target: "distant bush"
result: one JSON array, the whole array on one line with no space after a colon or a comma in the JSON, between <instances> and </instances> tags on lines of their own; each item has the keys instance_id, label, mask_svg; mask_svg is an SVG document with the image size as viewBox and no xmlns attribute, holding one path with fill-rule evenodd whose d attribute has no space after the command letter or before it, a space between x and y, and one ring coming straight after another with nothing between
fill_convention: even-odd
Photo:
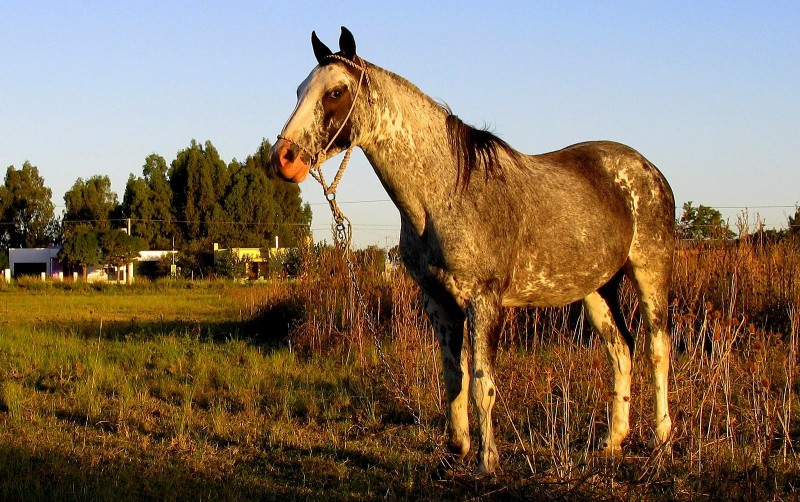
<instances>
[{"instance_id":1,"label":"distant bush","mask_svg":"<svg viewBox=\"0 0 800 502\"><path fill-rule=\"evenodd\" d=\"M40 291L46 289L49 284L47 281L42 281L41 278L33 276L22 276L15 279L17 286L24 289L36 291Z\"/></svg>"}]
</instances>

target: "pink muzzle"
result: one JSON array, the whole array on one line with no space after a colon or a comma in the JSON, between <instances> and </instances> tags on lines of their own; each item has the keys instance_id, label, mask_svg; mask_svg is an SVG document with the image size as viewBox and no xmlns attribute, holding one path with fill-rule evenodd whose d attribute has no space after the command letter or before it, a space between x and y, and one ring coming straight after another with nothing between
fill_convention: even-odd
<instances>
[{"instance_id":1,"label":"pink muzzle","mask_svg":"<svg viewBox=\"0 0 800 502\"><path fill-rule=\"evenodd\" d=\"M310 165L302 159L302 155L299 148L295 145L283 139L279 139L271 148L270 162L273 168L279 177L287 181L298 183L302 182L306 178L309 173Z\"/></svg>"}]
</instances>

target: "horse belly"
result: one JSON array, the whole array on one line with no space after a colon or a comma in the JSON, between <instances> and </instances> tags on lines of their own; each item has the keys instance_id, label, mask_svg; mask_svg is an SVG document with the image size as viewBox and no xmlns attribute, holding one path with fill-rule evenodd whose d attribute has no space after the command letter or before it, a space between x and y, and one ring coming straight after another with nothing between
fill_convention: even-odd
<instances>
[{"instance_id":1,"label":"horse belly","mask_svg":"<svg viewBox=\"0 0 800 502\"><path fill-rule=\"evenodd\" d=\"M606 256L604 260L592 262L588 260L557 263L528 262L522 268L517 268L503 297L503 305L511 307L538 307L561 306L584 298L607 283L626 261L627 252L618 252L611 256Z\"/></svg>"}]
</instances>

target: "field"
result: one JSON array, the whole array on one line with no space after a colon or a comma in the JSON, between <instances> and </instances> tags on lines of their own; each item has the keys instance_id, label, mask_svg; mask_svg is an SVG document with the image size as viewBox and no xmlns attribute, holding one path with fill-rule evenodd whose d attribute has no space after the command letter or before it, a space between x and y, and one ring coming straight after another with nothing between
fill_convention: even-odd
<instances>
[{"instance_id":1,"label":"field","mask_svg":"<svg viewBox=\"0 0 800 502\"><path fill-rule=\"evenodd\" d=\"M590 333L578 305L552 309L509 310L497 363L498 402L494 413L503 470L496 477L475 477L469 465L449 465L443 461L444 400L436 343L419 305L419 289L399 270L386 277L357 262L355 288L335 251L307 257L304 273L295 280L240 285L220 282L142 282L132 287L29 282L0 286L0 500L193 500L550 499L585 500L797 500L800 487L800 360L800 248L793 242L774 244L711 245L684 249L676 253L671 326L674 345L669 398L675 428L671 449L649 449L652 391L645 365L636 357L630 435L621 456L605 457L594 450L608 423L610 374L603 346ZM641 330L634 297L627 291L623 294L632 332Z\"/></svg>"}]
</instances>

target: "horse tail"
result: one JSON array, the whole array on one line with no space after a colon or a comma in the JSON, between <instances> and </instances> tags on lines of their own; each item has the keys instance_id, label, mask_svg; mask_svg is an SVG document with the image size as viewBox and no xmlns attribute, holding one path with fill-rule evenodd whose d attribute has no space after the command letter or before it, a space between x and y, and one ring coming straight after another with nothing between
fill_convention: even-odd
<instances>
[{"instance_id":1,"label":"horse tail","mask_svg":"<svg viewBox=\"0 0 800 502\"><path fill-rule=\"evenodd\" d=\"M598 289L598 293L606 302L608 306L615 324L622 335L629 349L631 357L634 355L635 343L633 336L628 327L622 311L619 299L619 289L624 273L624 269L620 269L605 285Z\"/></svg>"}]
</instances>

